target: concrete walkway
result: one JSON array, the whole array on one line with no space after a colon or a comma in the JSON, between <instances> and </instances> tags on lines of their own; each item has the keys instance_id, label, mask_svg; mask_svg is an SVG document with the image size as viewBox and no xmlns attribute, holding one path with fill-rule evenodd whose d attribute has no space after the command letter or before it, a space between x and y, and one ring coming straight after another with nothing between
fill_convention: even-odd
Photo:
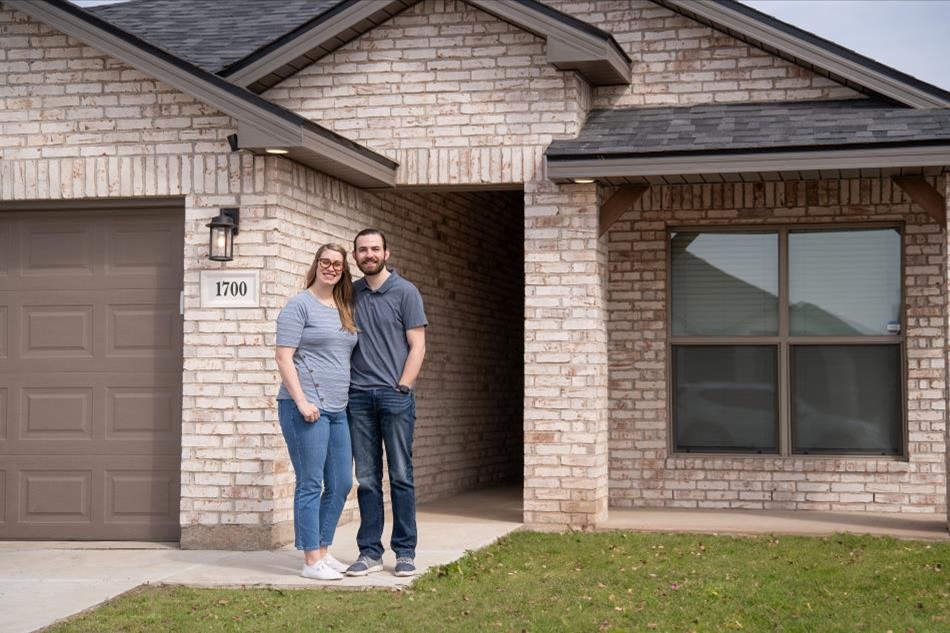
<instances>
[{"instance_id":1,"label":"concrete walkway","mask_svg":"<svg viewBox=\"0 0 950 633\"><path fill-rule=\"evenodd\" d=\"M290 548L261 552L183 551L172 545L146 543L0 542L0 633L30 632L92 607L142 584L186 585L196 587L252 587L361 589L366 587L403 588L413 579L392 577L393 556L387 551L386 571L361 578L350 578L329 583L300 578L301 554ZM783 534L830 535L838 531L916 539L950 540L945 517L867 513L785 512L730 510L623 509L611 508L606 530L735 534ZM417 560L420 571L458 559L467 551L484 547L521 526L522 510L520 486L471 493L419 506L418 521L420 536ZM351 523L338 528L333 553L348 563L358 555L355 545L356 524Z\"/></svg>"},{"instance_id":2,"label":"concrete walkway","mask_svg":"<svg viewBox=\"0 0 950 633\"><path fill-rule=\"evenodd\" d=\"M390 551L385 556L386 571L364 577L324 582L299 577L303 556L291 548L272 551L248 552L181 550L175 545L140 543L22 542L0 542L0 633L24 633L48 626L61 619L90 608L143 584L185 585L195 587L253 587L358 589L376 587L396 589L408 586L413 578L398 578L390 574L394 560ZM520 527L522 518L520 488L471 493L418 506L419 547L416 560L420 573L431 567L458 560L466 551L482 548ZM355 543L357 523L348 523L337 530L333 552L340 561L353 562L358 553ZM382 540L388 545L388 532Z\"/></svg>"}]
</instances>

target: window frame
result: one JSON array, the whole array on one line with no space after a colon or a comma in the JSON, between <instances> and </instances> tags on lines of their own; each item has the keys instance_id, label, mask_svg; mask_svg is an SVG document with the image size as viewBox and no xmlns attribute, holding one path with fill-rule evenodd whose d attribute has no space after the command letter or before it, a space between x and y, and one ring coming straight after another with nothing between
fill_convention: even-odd
<instances>
[{"instance_id":1,"label":"window frame","mask_svg":"<svg viewBox=\"0 0 950 633\"><path fill-rule=\"evenodd\" d=\"M751 458L851 459L897 461L908 461L908 427L906 261L907 236L904 221L884 222L747 224L713 225L667 225L665 234L666 310L665 320L667 371L667 391L666 398L668 454L679 457ZM792 345L898 345L899 372L900 440L897 454L885 455L866 453L793 453L792 448L791 407L791 349ZM788 235L793 232L868 230L893 228L900 235L900 335L850 336L792 336L789 332L789 280ZM772 336L673 336L672 296L673 292L671 238L676 232L717 233L776 233L778 238L778 335ZM773 453L700 450L677 450L675 433L676 389L673 361L674 346L712 346L771 345L777 347L777 437L778 451Z\"/></svg>"}]
</instances>

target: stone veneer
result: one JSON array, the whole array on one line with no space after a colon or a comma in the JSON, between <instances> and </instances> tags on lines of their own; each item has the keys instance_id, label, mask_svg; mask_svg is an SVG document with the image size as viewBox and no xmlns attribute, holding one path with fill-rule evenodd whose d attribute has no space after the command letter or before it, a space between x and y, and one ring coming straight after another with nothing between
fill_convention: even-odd
<instances>
[{"instance_id":1,"label":"stone veneer","mask_svg":"<svg viewBox=\"0 0 950 633\"><path fill-rule=\"evenodd\" d=\"M692 185L654 187L611 228L609 276L610 392L610 502L617 507L660 507L824 510L946 513L946 305L944 228L910 202L889 179L843 180ZM669 227L859 224L864 221L904 223L904 261L908 459L864 457L732 456L670 454L668 447L670 423L667 395L670 380L667 337L668 284L667 249Z\"/></svg>"}]
</instances>

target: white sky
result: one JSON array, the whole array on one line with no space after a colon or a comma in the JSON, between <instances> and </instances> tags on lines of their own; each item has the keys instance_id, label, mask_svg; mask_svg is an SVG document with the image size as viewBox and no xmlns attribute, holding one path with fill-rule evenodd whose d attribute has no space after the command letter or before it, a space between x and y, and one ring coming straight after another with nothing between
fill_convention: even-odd
<instances>
[{"instance_id":1,"label":"white sky","mask_svg":"<svg viewBox=\"0 0 950 633\"><path fill-rule=\"evenodd\" d=\"M925 81L950 90L950 0L741 0L747 5L830 40ZM82 6L113 3L120 0L71 0Z\"/></svg>"},{"instance_id":2,"label":"white sky","mask_svg":"<svg viewBox=\"0 0 950 633\"><path fill-rule=\"evenodd\" d=\"M950 0L742 0L749 6L867 56L885 64L950 91Z\"/></svg>"}]
</instances>

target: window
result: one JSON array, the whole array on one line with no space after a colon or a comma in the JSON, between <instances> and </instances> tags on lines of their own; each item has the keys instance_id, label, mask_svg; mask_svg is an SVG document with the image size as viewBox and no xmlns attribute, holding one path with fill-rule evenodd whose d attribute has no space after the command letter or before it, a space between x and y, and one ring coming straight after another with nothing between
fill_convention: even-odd
<instances>
[{"instance_id":1,"label":"window","mask_svg":"<svg viewBox=\"0 0 950 633\"><path fill-rule=\"evenodd\" d=\"M786 228L757 231L673 231L670 237L673 438L676 451L781 454L854 454L899 455L903 450L901 234L895 227L853 229L810 229Z\"/></svg>"}]
</instances>

